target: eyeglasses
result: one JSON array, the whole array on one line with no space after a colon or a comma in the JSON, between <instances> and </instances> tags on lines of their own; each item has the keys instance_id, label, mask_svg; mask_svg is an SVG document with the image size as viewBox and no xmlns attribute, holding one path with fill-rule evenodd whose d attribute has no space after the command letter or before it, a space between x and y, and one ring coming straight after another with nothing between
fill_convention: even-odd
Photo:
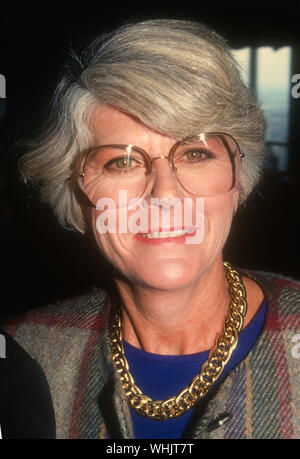
<instances>
[{"instance_id":1,"label":"eyeglasses","mask_svg":"<svg viewBox=\"0 0 300 459\"><path fill-rule=\"evenodd\" d=\"M203 197L215 196L231 191L238 181L241 165L241 160L244 156L236 140L228 133L204 133L194 137L189 137L175 143L169 152L168 156L159 156L151 158L148 153L139 147L132 145L104 145L92 147L84 153L81 159L80 173L81 187L92 204L96 206L99 199L104 197L114 199L118 203L119 190L126 190L128 200L143 197L154 176L155 164L159 159L167 159L180 186L188 193Z\"/></svg>"}]
</instances>

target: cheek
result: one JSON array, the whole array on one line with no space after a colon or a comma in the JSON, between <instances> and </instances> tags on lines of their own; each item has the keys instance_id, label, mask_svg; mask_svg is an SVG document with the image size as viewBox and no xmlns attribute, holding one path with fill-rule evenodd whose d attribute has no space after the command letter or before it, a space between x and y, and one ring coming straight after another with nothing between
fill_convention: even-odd
<instances>
[{"instance_id":1,"label":"cheek","mask_svg":"<svg viewBox=\"0 0 300 459\"><path fill-rule=\"evenodd\" d=\"M218 244L222 249L227 239L231 226L234 208L234 197L232 193L225 195L221 198L207 198L205 201L205 231L204 242L206 238L208 243L213 241L218 242Z\"/></svg>"},{"instance_id":2,"label":"cheek","mask_svg":"<svg viewBox=\"0 0 300 459\"><path fill-rule=\"evenodd\" d=\"M101 215L104 215L104 213L95 209L93 209L91 213L92 230L98 246L102 253L104 253L109 258L113 251L113 241L116 235L116 229L114 219L109 218L109 224L107 229L105 230L103 223L106 221L102 218L100 219Z\"/></svg>"},{"instance_id":3,"label":"cheek","mask_svg":"<svg viewBox=\"0 0 300 459\"><path fill-rule=\"evenodd\" d=\"M102 211L93 208L90 215L90 219L93 233L97 244L101 252L114 264L124 258L128 257L131 252L133 239L132 234L119 234L119 229L118 212Z\"/></svg>"}]
</instances>

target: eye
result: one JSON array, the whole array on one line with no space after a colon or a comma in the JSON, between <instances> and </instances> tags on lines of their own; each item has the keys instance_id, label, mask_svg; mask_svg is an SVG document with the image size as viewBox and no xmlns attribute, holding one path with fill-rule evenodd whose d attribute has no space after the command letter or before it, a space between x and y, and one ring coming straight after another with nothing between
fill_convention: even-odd
<instances>
[{"instance_id":1,"label":"eye","mask_svg":"<svg viewBox=\"0 0 300 459\"><path fill-rule=\"evenodd\" d=\"M122 158L115 160L116 167L119 168L126 168L131 166L132 164L132 160L130 158L126 157L125 157L123 158Z\"/></svg>"},{"instance_id":2,"label":"eye","mask_svg":"<svg viewBox=\"0 0 300 459\"><path fill-rule=\"evenodd\" d=\"M184 151L183 154L184 159L191 163L194 162L200 162L215 158L215 156L213 152L207 149L196 147L197 148L192 148Z\"/></svg>"},{"instance_id":3,"label":"eye","mask_svg":"<svg viewBox=\"0 0 300 459\"><path fill-rule=\"evenodd\" d=\"M110 160L105 166L105 168L110 169L124 169L129 168L132 166L133 160L127 156L122 156L124 157L118 157Z\"/></svg>"},{"instance_id":4,"label":"eye","mask_svg":"<svg viewBox=\"0 0 300 459\"><path fill-rule=\"evenodd\" d=\"M185 153L187 159L190 160L202 160L205 155L205 153L203 151L199 150L190 150Z\"/></svg>"}]
</instances>

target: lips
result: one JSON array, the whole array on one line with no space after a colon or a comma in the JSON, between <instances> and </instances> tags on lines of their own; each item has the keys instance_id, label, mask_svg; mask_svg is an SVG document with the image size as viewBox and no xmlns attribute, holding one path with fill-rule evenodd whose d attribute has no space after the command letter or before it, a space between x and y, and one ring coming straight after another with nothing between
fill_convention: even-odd
<instances>
[{"instance_id":1,"label":"lips","mask_svg":"<svg viewBox=\"0 0 300 459\"><path fill-rule=\"evenodd\" d=\"M167 243L185 243L185 236L191 236L196 233L194 228L171 228L167 230L160 229L159 231L155 232L140 233L135 235L137 239L143 242L151 244L156 245Z\"/></svg>"},{"instance_id":2,"label":"lips","mask_svg":"<svg viewBox=\"0 0 300 459\"><path fill-rule=\"evenodd\" d=\"M158 239L171 238L175 237L182 236L191 231L187 229L183 230L179 230L167 232L159 232L147 233L141 234L141 236L146 238L153 239Z\"/></svg>"}]
</instances>

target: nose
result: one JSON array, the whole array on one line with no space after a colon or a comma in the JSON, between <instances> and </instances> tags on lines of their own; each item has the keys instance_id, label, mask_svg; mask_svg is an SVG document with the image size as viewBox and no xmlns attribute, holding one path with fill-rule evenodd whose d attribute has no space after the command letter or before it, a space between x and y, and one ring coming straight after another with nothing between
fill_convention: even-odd
<instances>
[{"instance_id":1,"label":"nose","mask_svg":"<svg viewBox=\"0 0 300 459\"><path fill-rule=\"evenodd\" d=\"M171 199L177 197L181 197L182 191L180 186L176 178L176 173L171 163L169 162L167 157L161 156L154 160L153 164L152 173L150 177L150 189L151 197L160 199L164 198Z\"/></svg>"}]
</instances>

